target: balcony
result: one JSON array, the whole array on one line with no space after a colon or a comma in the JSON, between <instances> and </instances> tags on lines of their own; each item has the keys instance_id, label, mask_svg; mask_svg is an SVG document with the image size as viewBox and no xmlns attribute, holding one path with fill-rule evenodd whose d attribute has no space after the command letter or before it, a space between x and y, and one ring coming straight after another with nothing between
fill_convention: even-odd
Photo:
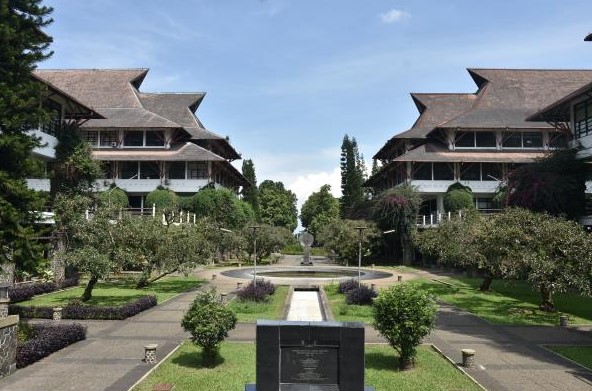
<instances>
[{"instance_id":1,"label":"balcony","mask_svg":"<svg viewBox=\"0 0 592 391\"><path fill-rule=\"evenodd\" d=\"M28 188L33 190L40 191L44 191L49 192L50 190L50 179L26 179L27 185Z\"/></svg>"},{"instance_id":2,"label":"balcony","mask_svg":"<svg viewBox=\"0 0 592 391\"><path fill-rule=\"evenodd\" d=\"M450 185L456 183L456 181L450 180L413 180L410 184L417 187L418 192L423 193L445 193ZM462 185L470 187L473 193L495 193L499 185L499 181L459 181Z\"/></svg>"},{"instance_id":3,"label":"balcony","mask_svg":"<svg viewBox=\"0 0 592 391\"><path fill-rule=\"evenodd\" d=\"M113 182L115 185L128 193L148 193L154 190L159 186L164 186L177 193L191 193L196 192L201 188L205 186L210 182L206 179L173 179L169 180L151 179L106 179L97 181L97 190L101 191L108 190Z\"/></svg>"},{"instance_id":4,"label":"balcony","mask_svg":"<svg viewBox=\"0 0 592 391\"><path fill-rule=\"evenodd\" d=\"M33 150L33 154L47 160L55 158L55 147L57 146L58 142L57 138L40 130L41 129L34 129L27 133L40 139L41 146L37 147Z\"/></svg>"}]
</instances>

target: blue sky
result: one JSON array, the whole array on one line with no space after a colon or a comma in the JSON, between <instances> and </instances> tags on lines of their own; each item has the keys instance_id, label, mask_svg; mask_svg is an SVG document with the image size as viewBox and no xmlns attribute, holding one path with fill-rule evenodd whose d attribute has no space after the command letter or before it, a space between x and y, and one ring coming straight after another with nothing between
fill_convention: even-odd
<instances>
[{"instance_id":1,"label":"blue sky","mask_svg":"<svg viewBox=\"0 0 592 391\"><path fill-rule=\"evenodd\" d=\"M297 194L300 203L326 183L331 184L335 195L339 195L339 158L341 142L345 133L356 138L370 168L373 154L393 135L409 128L418 116L409 92L473 92L477 89L465 69L471 67L494 68L592 68L592 43L583 42L584 36L592 30L592 0L519 0L509 1L439 0L136 0L46 0L45 4L54 7L54 23L46 30L54 39L54 56L39 68L151 68L141 90L148 92L170 92L205 91L207 95L197 113L206 127L223 136L230 135L231 142L244 158L253 158L259 183L265 179L279 180Z\"/></svg>"}]
</instances>

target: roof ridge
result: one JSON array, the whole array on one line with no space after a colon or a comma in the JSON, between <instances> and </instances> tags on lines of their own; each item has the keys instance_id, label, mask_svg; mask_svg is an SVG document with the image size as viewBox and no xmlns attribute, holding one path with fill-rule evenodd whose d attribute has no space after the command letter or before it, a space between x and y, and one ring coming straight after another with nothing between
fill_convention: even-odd
<instances>
[{"instance_id":1,"label":"roof ridge","mask_svg":"<svg viewBox=\"0 0 592 391\"><path fill-rule=\"evenodd\" d=\"M592 72L592 68L488 68L470 67L466 70L473 71L531 71L535 71L546 72L553 71L566 72L583 71L587 71Z\"/></svg>"},{"instance_id":2,"label":"roof ridge","mask_svg":"<svg viewBox=\"0 0 592 391\"><path fill-rule=\"evenodd\" d=\"M103 71L107 72L112 71L149 71L151 68L36 68L35 71L60 71L64 72L69 71Z\"/></svg>"}]
</instances>

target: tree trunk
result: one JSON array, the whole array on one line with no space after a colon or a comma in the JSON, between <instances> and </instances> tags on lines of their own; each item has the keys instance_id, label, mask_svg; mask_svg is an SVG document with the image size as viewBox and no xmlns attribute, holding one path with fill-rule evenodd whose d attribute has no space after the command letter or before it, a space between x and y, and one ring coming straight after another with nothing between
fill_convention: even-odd
<instances>
[{"instance_id":1,"label":"tree trunk","mask_svg":"<svg viewBox=\"0 0 592 391\"><path fill-rule=\"evenodd\" d=\"M141 275L137 283L136 284L136 289L140 289L145 287L149 284L149 280L152 273L152 267L148 267L143 270Z\"/></svg>"},{"instance_id":2,"label":"tree trunk","mask_svg":"<svg viewBox=\"0 0 592 391\"><path fill-rule=\"evenodd\" d=\"M94 276L91 276L89 280L81 297L81 301L85 302L91 299L92 297L92 291L94 287L98 281L98 277Z\"/></svg>"},{"instance_id":3,"label":"tree trunk","mask_svg":"<svg viewBox=\"0 0 592 391\"><path fill-rule=\"evenodd\" d=\"M493 276L489 274L487 274L484 278L480 286L480 291L485 291L483 292L490 291L491 285L493 281Z\"/></svg>"},{"instance_id":4,"label":"tree trunk","mask_svg":"<svg viewBox=\"0 0 592 391\"><path fill-rule=\"evenodd\" d=\"M544 285L540 285L540 290L542 301L541 305L539 306L540 310L548 312L554 312L556 309L553 302L552 294L552 290L548 288L548 287Z\"/></svg>"},{"instance_id":5,"label":"tree trunk","mask_svg":"<svg viewBox=\"0 0 592 391\"><path fill-rule=\"evenodd\" d=\"M409 349L403 349L399 358L399 370L404 371L408 370L413 369L414 365L414 363L413 352L408 350Z\"/></svg>"},{"instance_id":6,"label":"tree trunk","mask_svg":"<svg viewBox=\"0 0 592 391\"><path fill-rule=\"evenodd\" d=\"M219 351L217 347L202 347L202 362L205 367L215 367L218 360L218 353Z\"/></svg>"},{"instance_id":7,"label":"tree trunk","mask_svg":"<svg viewBox=\"0 0 592 391\"><path fill-rule=\"evenodd\" d=\"M168 275L177 271L178 271L178 267L173 270L164 272L157 276L149 280L148 280L146 285L148 285Z\"/></svg>"},{"instance_id":8,"label":"tree trunk","mask_svg":"<svg viewBox=\"0 0 592 391\"><path fill-rule=\"evenodd\" d=\"M401 236L400 240L401 244L402 252L402 260L403 265L412 265L415 259L415 253L414 248L412 242L409 237Z\"/></svg>"}]
</instances>

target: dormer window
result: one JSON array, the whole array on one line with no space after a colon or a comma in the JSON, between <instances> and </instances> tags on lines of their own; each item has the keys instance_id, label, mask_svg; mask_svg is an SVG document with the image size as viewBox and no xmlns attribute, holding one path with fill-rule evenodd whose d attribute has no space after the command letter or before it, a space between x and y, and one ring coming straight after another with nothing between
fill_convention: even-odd
<instances>
[{"instance_id":1,"label":"dormer window","mask_svg":"<svg viewBox=\"0 0 592 391\"><path fill-rule=\"evenodd\" d=\"M164 132L162 131L124 131L124 138L123 147L164 147L165 143Z\"/></svg>"},{"instance_id":2,"label":"dormer window","mask_svg":"<svg viewBox=\"0 0 592 391\"><path fill-rule=\"evenodd\" d=\"M540 132L503 132L503 142L502 144L503 148L507 148L534 149L543 149L543 134Z\"/></svg>"},{"instance_id":3,"label":"dormer window","mask_svg":"<svg viewBox=\"0 0 592 391\"><path fill-rule=\"evenodd\" d=\"M455 137L455 148L459 149L466 148L496 148L496 137L495 132L487 131L457 131Z\"/></svg>"}]
</instances>

